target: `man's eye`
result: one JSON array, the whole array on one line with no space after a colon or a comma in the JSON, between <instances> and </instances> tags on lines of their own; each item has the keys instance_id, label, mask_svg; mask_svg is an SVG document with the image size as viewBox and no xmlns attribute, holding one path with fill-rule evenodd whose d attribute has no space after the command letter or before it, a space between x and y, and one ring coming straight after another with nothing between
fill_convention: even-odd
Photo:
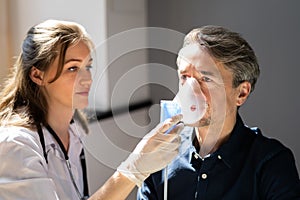
<instances>
[{"instance_id":1,"label":"man's eye","mask_svg":"<svg viewBox=\"0 0 300 200\"><path fill-rule=\"evenodd\" d=\"M186 75L182 75L181 74L180 79L184 81L187 80L187 76Z\"/></svg>"},{"instance_id":2,"label":"man's eye","mask_svg":"<svg viewBox=\"0 0 300 200\"><path fill-rule=\"evenodd\" d=\"M76 66L71 66L73 67L69 67L68 70L69 71L74 72L78 70L80 68Z\"/></svg>"},{"instance_id":3,"label":"man's eye","mask_svg":"<svg viewBox=\"0 0 300 200\"><path fill-rule=\"evenodd\" d=\"M211 82L213 80L205 76L203 76L202 78L201 76L201 81L206 82Z\"/></svg>"}]
</instances>

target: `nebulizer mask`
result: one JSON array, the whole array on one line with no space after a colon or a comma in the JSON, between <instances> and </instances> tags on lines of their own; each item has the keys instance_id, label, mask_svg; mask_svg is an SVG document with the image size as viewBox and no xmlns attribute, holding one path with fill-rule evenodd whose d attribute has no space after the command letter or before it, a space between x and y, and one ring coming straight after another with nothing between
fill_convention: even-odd
<instances>
[{"instance_id":1,"label":"nebulizer mask","mask_svg":"<svg viewBox=\"0 0 300 200\"><path fill-rule=\"evenodd\" d=\"M182 121L185 125L194 124L200 120L204 115L206 111L207 106L206 99L201 90L200 85L196 79L192 77L187 77L184 83L179 83L179 91L175 97L172 101L168 100L161 100L161 121L165 121L164 120L178 114L184 115Z\"/></svg>"},{"instance_id":2,"label":"nebulizer mask","mask_svg":"<svg viewBox=\"0 0 300 200\"><path fill-rule=\"evenodd\" d=\"M191 125L197 123L204 115L206 111L207 107L206 99L197 80L192 77L187 77L184 83L179 83L179 90L177 94L173 100L161 100L160 105L161 106L160 121L163 121L175 115L179 114L183 114L182 122L186 125ZM181 136L182 138L181 149L185 149L184 145L185 146L189 146L189 142L191 142L191 133L189 130L185 134L183 130ZM164 200L167 200L168 176L168 166L164 170Z\"/></svg>"}]
</instances>

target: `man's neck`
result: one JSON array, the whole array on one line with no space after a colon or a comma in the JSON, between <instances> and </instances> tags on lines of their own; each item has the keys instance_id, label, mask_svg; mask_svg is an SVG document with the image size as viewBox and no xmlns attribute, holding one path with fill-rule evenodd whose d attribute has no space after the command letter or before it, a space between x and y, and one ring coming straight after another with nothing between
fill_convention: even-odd
<instances>
[{"instance_id":1,"label":"man's neck","mask_svg":"<svg viewBox=\"0 0 300 200\"><path fill-rule=\"evenodd\" d=\"M219 149L222 144L228 140L236 122L236 118L233 118L229 119L225 119L227 120L223 122L225 123L216 123L212 122L209 126L203 127L197 127L195 128L196 132L196 135L200 151L199 152L200 156L203 157L214 152L218 149Z\"/></svg>"}]
</instances>

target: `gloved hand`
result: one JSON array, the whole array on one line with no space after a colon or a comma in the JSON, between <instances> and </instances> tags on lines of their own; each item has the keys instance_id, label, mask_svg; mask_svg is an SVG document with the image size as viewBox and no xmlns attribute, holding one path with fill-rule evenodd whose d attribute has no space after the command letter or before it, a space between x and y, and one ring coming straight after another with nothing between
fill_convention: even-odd
<instances>
[{"instance_id":1,"label":"gloved hand","mask_svg":"<svg viewBox=\"0 0 300 200\"><path fill-rule=\"evenodd\" d=\"M140 187L142 183L150 174L160 170L167 166L173 159L178 153L178 150L181 140L179 133L183 128L183 123L177 123L182 119L182 115L177 115L173 117L168 119L161 123L149 133L143 137L134 150L125 161L121 163L117 170L132 181L139 187ZM169 132L168 130L174 126L174 128ZM165 134L166 130L169 133Z\"/></svg>"}]
</instances>

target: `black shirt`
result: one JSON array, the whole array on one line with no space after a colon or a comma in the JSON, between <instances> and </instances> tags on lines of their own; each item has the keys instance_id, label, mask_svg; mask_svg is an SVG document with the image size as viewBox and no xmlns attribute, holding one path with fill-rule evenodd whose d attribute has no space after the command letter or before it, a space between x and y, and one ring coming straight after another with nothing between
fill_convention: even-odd
<instances>
[{"instance_id":1,"label":"black shirt","mask_svg":"<svg viewBox=\"0 0 300 200\"><path fill-rule=\"evenodd\" d=\"M238 115L237 121L229 139L214 153L203 159L197 156L195 147L191 144L185 152L175 159L168 167L168 200L189 200L193 199L210 200L222 200L220 199L233 200L276 199L300 199L300 182L293 155L291 151L276 140L265 137L261 134L260 130L256 128L250 128L246 127ZM153 174L144 182L142 187L138 191L138 195L137 199L163 199L164 188L164 170Z\"/></svg>"}]
</instances>

